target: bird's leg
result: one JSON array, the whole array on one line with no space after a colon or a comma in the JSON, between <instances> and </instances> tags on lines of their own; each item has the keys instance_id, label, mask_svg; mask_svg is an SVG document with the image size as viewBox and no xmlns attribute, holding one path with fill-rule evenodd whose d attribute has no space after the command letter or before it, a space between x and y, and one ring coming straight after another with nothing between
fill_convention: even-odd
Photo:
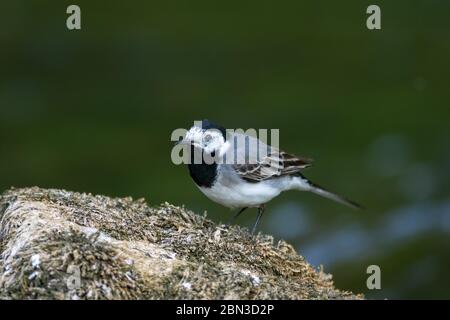
<instances>
[{"instance_id":1,"label":"bird's leg","mask_svg":"<svg viewBox=\"0 0 450 320\"><path fill-rule=\"evenodd\" d=\"M240 215L243 211L244 211L249 207L244 207L238 211L228 222L227 225L232 225Z\"/></svg>"},{"instance_id":2,"label":"bird's leg","mask_svg":"<svg viewBox=\"0 0 450 320\"><path fill-rule=\"evenodd\" d=\"M255 223L252 229L252 235L254 235L257 227L264 212L265 206L264 204L258 207L258 215Z\"/></svg>"}]
</instances>

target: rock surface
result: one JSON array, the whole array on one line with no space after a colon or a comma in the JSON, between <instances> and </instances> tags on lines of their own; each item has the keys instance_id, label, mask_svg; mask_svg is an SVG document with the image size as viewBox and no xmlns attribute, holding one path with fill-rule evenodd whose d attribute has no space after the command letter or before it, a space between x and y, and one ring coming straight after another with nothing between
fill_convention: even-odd
<instances>
[{"instance_id":1,"label":"rock surface","mask_svg":"<svg viewBox=\"0 0 450 320\"><path fill-rule=\"evenodd\" d=\"M148 206L143 199L134 201L130 198L117 199L52 189L34 188L12 189L5 192L0 198L0 298L5 299L356 299L363 297L335 289L330 276L312 267L288 244L283 241L274 244L272 237L264 235L251 237L246 229L215 224L209 220L188 210L165 203L159 206Z\"/></svg>"}]
</instances>

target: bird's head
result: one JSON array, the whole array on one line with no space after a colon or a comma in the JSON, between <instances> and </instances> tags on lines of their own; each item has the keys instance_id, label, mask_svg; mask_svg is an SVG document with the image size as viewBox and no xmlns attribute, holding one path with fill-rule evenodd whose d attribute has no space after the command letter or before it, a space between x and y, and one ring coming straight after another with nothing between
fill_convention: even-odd
<instances>
[{"instance_id":1,"label":"bird's head","mask_svg":"<svg viewBox=\"0 0 450 320\"><path fill-rule=\"evenodd\" d=\"M214 153L222 149L226 141L226 133L225 128L215 124L208 120L202 120L197 123L188 130L186 134L183 138L179 143L184 144L188 144L192 145L196 148L202 149L205 153L210 154Z\"/></svg>"}]
</instances>

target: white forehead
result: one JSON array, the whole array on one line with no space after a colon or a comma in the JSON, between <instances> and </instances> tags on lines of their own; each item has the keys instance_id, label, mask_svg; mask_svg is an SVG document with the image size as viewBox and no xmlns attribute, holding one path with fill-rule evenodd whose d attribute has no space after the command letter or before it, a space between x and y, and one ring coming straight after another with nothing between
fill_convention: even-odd
<instances>
[{"instance_id":1,"label":"white forehead","mask_svg":"<svg viewBox=\"0 0 450 320\"><path fill-rule=\"evenodd\" d=\"M202 128L196 126L192 126L186 134L186 138L190 140L200 140L206 134L210 134L213 138L218 137L222 135L218 130L214 129L203 130Z\"/></svg>"},{"instance_id":2,"label":"white forehead","mask_svg":"<svg viewBox=\"0 0 450 320\"><path fill-rule=\"evenodd\" d=\"M186 138L190 140L195 140L202 137L203 133L202 129L200 127L194 126L189 129L189 130L186 134Z\"/></svg>"}]
</instances>

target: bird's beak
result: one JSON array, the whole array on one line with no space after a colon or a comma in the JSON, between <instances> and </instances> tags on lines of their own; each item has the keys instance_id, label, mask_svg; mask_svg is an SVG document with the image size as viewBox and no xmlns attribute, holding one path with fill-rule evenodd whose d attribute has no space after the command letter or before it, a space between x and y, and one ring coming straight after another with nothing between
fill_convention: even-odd
<instances>
[{"instance_id":1,"label":"bird's beak","mask_svg":"<svg viewBox=\"0 0 450 320\"><path fill-rule=\"evenodd\" d=\"M190 144L190 140L189 142L184 136L184 138L174 142L174 145L185 145Z\"/></svg>"}]
</instances>

